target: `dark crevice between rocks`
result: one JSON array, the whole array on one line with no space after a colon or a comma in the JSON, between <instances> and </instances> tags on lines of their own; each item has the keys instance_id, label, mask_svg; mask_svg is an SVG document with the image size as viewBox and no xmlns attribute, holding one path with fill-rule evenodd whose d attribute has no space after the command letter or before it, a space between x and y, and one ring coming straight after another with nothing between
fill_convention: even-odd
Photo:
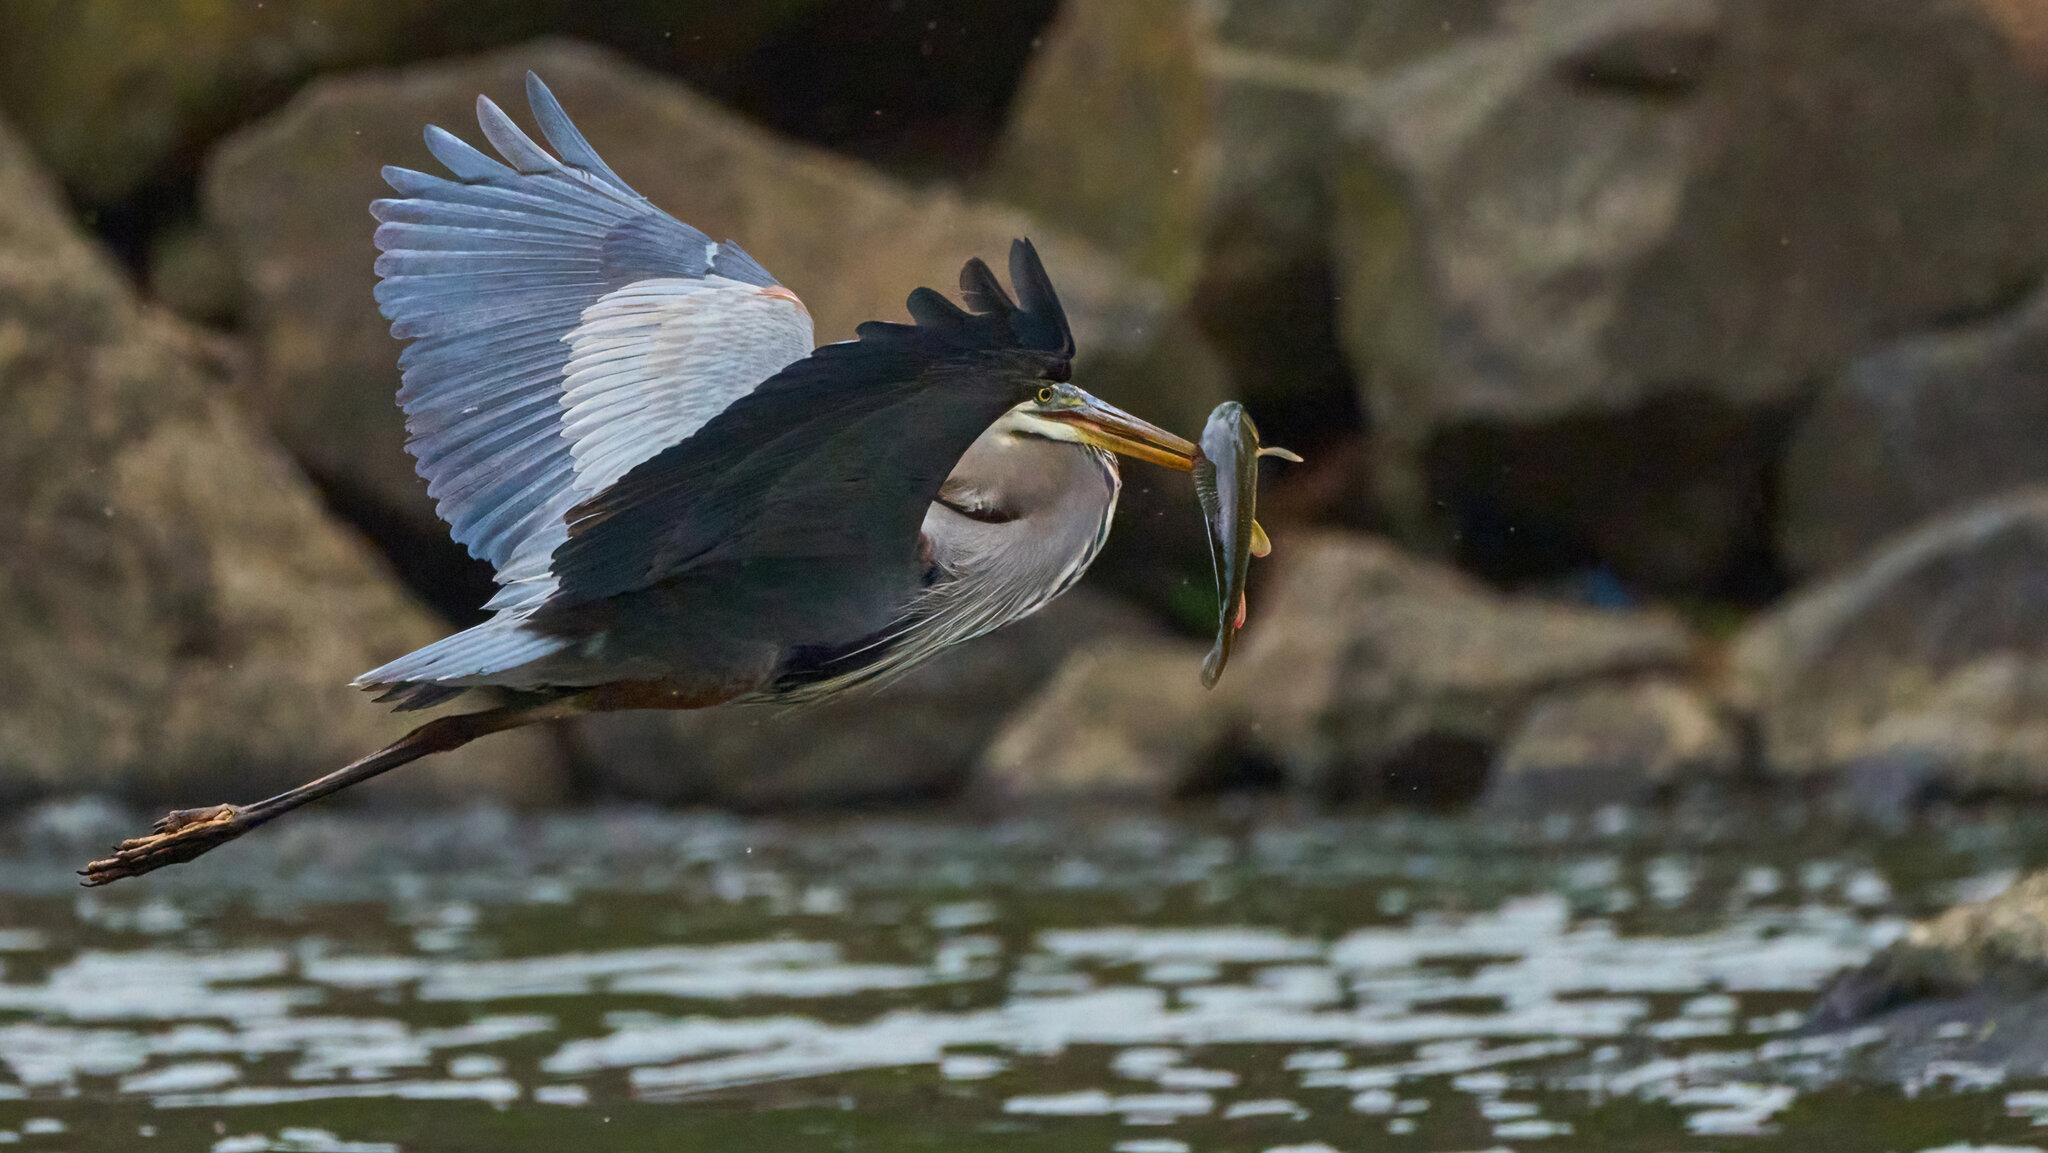
<instances>
[{"instance_id":1,"label":"dark crevice between rocks","mask_svg":"<svg viewBox=\"0 0 2048 1153\"><path fill-rule=\"evenodd\" d=\"M1184 636L1201 637L1215 630L1217 605L1205 528L1187 476L1143 465L1122 470L1124 485L1109 538L1088 573L1087 584L1156 612Z\"/></svg>"},{"instance_id":2,"label":"dark crevice between rocks","mask_svg":"<svg viewBox=\"0 0 2048 1153\"><path fill-rule=\"evenodd\" d=\"M1235 734L1204 758L1179 782L1173 792L1174 800L1191 801L1235 795L1278 794L1286 791L1288 784L1287 774L1283 765L1248 742L1242 734Z\"/></svg>"},{"instance_id":3,"label":"dark crevice between rocks","mask_svg":"<svg viewBox=\"0 0 2048 1153\"><path fill-rule=\"evenodd\" d=\"M992 5L963 0L836 0L804 13L757 48L727 83L710 86L714 95L777 131L888 167L905 176L963 178L979 166L992 148L1032 50L1057 9L1057 0L1016 0Z\"/></svg>"},{"instance_id":4,"label":"dark crevice between rocks","mask_svg":"<svg viewBox=\"0 0 2048 1153\"><path fill-rule=\"evenodd\" d=\"M1450 524L1456 563L1498 585L1513 589L1548 586L1595 604L1627 604L1642 595L1686 597L1745 608L1769 604L1790 586L1774 542L1780 450L1792 424L1789 405L1738 409L1700 392L1668 393L1629 411L1578 415L1539 424L1472 423L1448 428L1430 444L1423 463L1431 501Z\"/></svg>"},{"instance_id":5,"label":"dark crevice between rocks","mask_svg":"<svg viewBox=\"0 0 2048 1153\"><path fill-rule=\"evenodd\" d=\"M1198 324L1227 364L1235 395L1253 415L1265 443L1283 445L1309 457L1330 446L1354 441L1369 430L1350 366L1340 347L1333 302L1337 296L1333 272L1327 260L1317 257L1274 263L1263 268L1228 270L1229 259L1213 263L1195 289L1191 303Z\"/></svg>"},{"instance_id":6,"label":"dark crevice between rocks","mask_svg":"<svg viewBox=\"0 0 2048 1153\"><path fill-rule=\"evenodd\" d=\"M1483 795L1496 750L1492 742L1472 737L1443 733L1424 733L1386 759L1369 767L1346 769L1329 774L1318 791L1327 803L1403 806L1438 811L1465 809Z\"/></svg>"},{"instance_id":7,"label":"dark crevice between rocks","mask_svg":"<svg viewBox=\"0 0 2048 1153\"><path fill-rule=\"evenodd\" d=\"M1491 742L1452 734L1430 733L1418 738L1375 770L1371 786L1386 803L1436 810L1458 809L1470 805L1482 795L1496 751Z\"/></svg>"},{"instance_id":8,"label":"dark crevice between rocks","mask_svg":"<svg viewBox=\"0 0 2048 1153\"><path fill-rule=\"evenodd\" d=\"M1270 531L1310 523L1376 528L1369 512L1366 421L1348 363L1339 347L1332 304L1334 288L1330 265L1321 258L1263 262L1228 272L1216 268L1194 290L1190 307L1196 325L1223 361L1229 380L1226 394L1241 401L1256 422L1263 443L1290 448L1304 456L1306 464L1266 462L1261 471L1260 516ZM1099 586L1160 612L1187 636L1202 636L1216 628L1215 591L1205 532L1186 477L1141 465L1127 468L1115 529L1090 575ZM1255 582L1264 566L1253 567Z\"/></svg>"},{"instance_id":9,"label":"dark crevice between rocks","mask_svg":"<svg viewBox=\"0 0 2048 1153\"><path fill-rule=\"evenodd\" d=\"M2034 294L2041 290L2048 273L2041 270L2032 270L2025 274L1999 285L1983 299L1966 303L1929 317L1916 331L1927 333L1942 333L1971 328L1983 324L2009 320L2012 314L2020 310Z\"/></svg>"},{"instance_id":10,"label":"dark crevice between rocks","mask_svg":"<svg viewBox=\"0 0 2048 1153\"><path fill-rule=\"evenodd\" d=\"M1703 84L1721 45L1719 36L1710 30L1644 28L1628 30L1572 56L1558 66L1558 75L1580 89L1638 99L1675 100L1689 96Z\"/></svg>"},{"instance_id":11,"label":"dark crevice between rocks","mask_svg":"<svg viewBox=\"0 0 2048 1153\"><path fill-rule=\"evenodd\" d=\"M177 172L162 174L135 193L115 203L82 209L80 215L85 223L140 284L144 279L155 238L169 228L193 224L200 217L195 167L182 166Z\"/></svg>"},{"instance_id":12,"label":"dark crevice between rocks","mask_svg":"<svg viewBox=\"0 0 2048 1153\"><path fill-rule=\"evenodd\" d=\"M1216 272L1195 288L1190 308L1196 324L1223 361L1229 378L1227 395L1240 400L1257 423L1263 443L1291 448L1306 458L1304 464L1266 462L1261 471L1260 520L1284 537L1291 526L1334 523L1361 529L1379 527L1370 511L1366 422L1348 364L1338 346L1332 309L1332 276L1326 260L1274 262L1241 274ZM1213 633L1217 609L1206 535L1186 477L1143 466L1127 468L1117 525L1090 575L1097 585L1159 612L1187 636ZM1263 566L1254 566L1252 595L1256 604Z\"/></svg>"}]
</instances>

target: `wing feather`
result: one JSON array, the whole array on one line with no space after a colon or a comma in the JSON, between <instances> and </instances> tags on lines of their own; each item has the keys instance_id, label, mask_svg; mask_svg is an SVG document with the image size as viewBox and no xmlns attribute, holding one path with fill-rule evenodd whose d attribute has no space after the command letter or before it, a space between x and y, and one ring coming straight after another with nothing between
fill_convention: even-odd
<instances>
[{"instance_id":1,"label":"wing feather","mask_svg":"<svg viewBox=\"0 0 2048 1153\"><path fill-rule=\"evenodd\" d=\"M642 281L607 296L587 311L583 323L569 337L573 353L565 371L566 432L576 464L575 489L586 497L607 487L640 461L692 434L732 402L812 349L811 319L794 297L713 276L698 280L666 279ZM674 389L668 382L680 378L698 382L691 390Z\"/></svg>"},{"instance_id":2,"label":"wing feather","mask_svg":"<svg viewBox=\"0 0 2048 1153\"><path fill-rule=\"evenodd\" d=\"M538 78L528 77L528 95L543 135L562 155L551 155L486 96L477 101L478 124L498 159L435 126L425 130L425 143L450 177L391 167L384 175L399 197L375 202L377 298L397 337L413 341L401 358L404 382L399 399L409 418L410 447L455 538L501 570L576 499L577 468L561 424L569 409L564 376L572 352L568 339L589 309L611 294L648 279L703 280L720 262L774 284L752 260L653 207L601 161ZM712 412L786 363L787 334L778 334L772 362L754 381L698 380L685 371L641 372L642 387L665 388ZM628 445L650 454L662 447L640 429L634 437L600 436L610 461ZM722 339L744 341L760 334L735 331Z\"/></svg>"},{"instance_id":3,"label":"wing feather","mask_svg":"<svg viewBox=\"0 0 2048 1153\"><path fill-rule=\"evenodd\" d=\"M512 168L522 174L531 175L564 171L564 165L532 141L488 96L478 95L477 112L479 125L486 138Z\"/></svg>"},{"instance_id":4,"label":"wing feather","mask_svg":"<svg viewBox=\"0 0 2048 1153\"><path fill-rule=\"evenodd\" d=\"M703 431L650 457L572 511L571 537L554 555L561 612L708 568L764 562L790 562L819 569L821 591L913 568L919 524L947 474L990 423L1044 380L1069 378L1072 339L1034 250L1021 240L1012 250L1013 283L1024 268L1043 286L1022 309L969 313L927 288L910 294L914 327L869 321L858 328L859 340L820 347L720 411Z\"/></svg>"},{"instance_id":5,"label":"wing feather","mask_svg":"<svg viewBox=\"0 0 2048 1153\"><path fill-rule=\"evenodd\" d=\"M456 181L395 166L386 166L381 172L388 185L412 202L444 202L470 207L493 208L530 215L545 224L554 218L608 225L616 222L619 209L607 198L591 198L590 204L538 194L530 190ZM372 211L375 216L381 205L408 201L379 200L372 203Z\"/></svg>"},{"instance_id":6,"label":"wing feather","mask_svg":"<svg viewBox=\"0 0 2048 1153\"><path fill-rule=\"evenodd\" d=\"M576 451L614 477L684 435L810 347L809 315L754 260L652 206L599 158L540 79L528 74L527 96L549 152L488 97L477 100L478 125L497 159L437 126L425 129L424 142L447 176L388 166L383 174L396 196L374 202L378 302L396 338L411 341L400 358L410 449L452 537L495 566L502 587L493 609L524 613L552 588L546 559L565 536L563 516L590 493ZM402 659L365 677L380 683L402 675L484 675L492 662L540 650L512 636L489 630L436 645L431 659ZM650 310L636 321L601 325L587 336L594 358L577 398L569 395L568 374L580 326L616 312L603 303L623 291ZM768 288L781 323L725 327L715 300L735 300L741 319Z\"/></svg>"},{"instance_id":7,"label":"wing feather","mask_svg":"<svg viewBox=\"0 0 2048 1153\"><path fill-rule=\"evenodd\" d=\"M613 172L587 141L569 118L557 99L533 72L528 72L526 79L526 90L530 107L544 136L567 163L584 172L622 188L627 184Z\"/></svg>"}]
</instances>

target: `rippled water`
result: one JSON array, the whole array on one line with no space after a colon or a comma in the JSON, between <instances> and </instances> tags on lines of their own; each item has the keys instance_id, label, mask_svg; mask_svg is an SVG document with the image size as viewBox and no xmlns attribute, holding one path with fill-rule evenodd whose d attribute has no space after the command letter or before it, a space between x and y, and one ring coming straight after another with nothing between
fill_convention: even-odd
<instances>
[{"instance_id":1,"label":"rippled water","mask_svg":"<svg viewBox=\"0 0 2048 1153\"><path fill-rule=\"evenodd\" d=\"M308 815L159 878L88 892L68 886L77 849L124 829L121 816L74 804L34 813L10 833L0 865L0 1141L38 1149L383 1150L924 1149L1180 1151L1872 1149L2048 1147L2048 1083L2007 1082L1999 1071L1953 1061L1878 1070L1859 1057L1885 1040L1876 1030L1813 1038L1799 1031L1812 992L1930 910L1997 887L2044 856L2039 820L1978 813L1880 837L1777 810L1651 817L1616 811L1515 826L1416 816L1350 820L1199 814L1176 820L764 823L615 812L516 821L499 813L397 821Z\"/></svg>"}]
</instances>

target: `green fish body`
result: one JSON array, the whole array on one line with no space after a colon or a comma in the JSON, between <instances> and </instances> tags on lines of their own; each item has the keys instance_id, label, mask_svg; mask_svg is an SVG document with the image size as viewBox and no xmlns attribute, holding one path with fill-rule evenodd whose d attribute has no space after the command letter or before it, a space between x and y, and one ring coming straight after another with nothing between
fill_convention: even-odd
<instances>
[{"instance_id":1,"label":"green fish body","mask_svg":"<svg viewBox=\"0 0 2048 1153\"><path fill-rule=\"evenodd\" d=\"M1264 534L1256 522L1256 496L1260 450L1257 430L1241 404L1233 401L1220 404L1212 411L1201 436L1193 470L1197 495L1204 513L1219 601L1218 634L1202 668L1202 682L1210 688L1218 681L1246 615L1245 583L1251 558L1269 551Z\"/></svg>"}]
</instances>

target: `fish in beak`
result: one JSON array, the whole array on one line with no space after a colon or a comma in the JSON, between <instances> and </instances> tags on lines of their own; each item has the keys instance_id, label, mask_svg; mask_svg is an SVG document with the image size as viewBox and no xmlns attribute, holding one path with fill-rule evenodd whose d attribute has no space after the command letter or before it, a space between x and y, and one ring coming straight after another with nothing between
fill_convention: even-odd
<instances>
[{"instance_id":1,"label":"fish in beak","mask_svg":"<svg viewBox=\"0 0 2048 1153\"><path fill-rule=\"evenodd\" d=\"M1301 458L1286 449L1260 446L1257 430L1238 402L1224 402L1213 411L1202 436L1199 454L1192 468L1210 539L1212 563L1218 588L1219 616L1216 640L1202 668L1202 683L1209 688L1217 683L1247 616L1246 582L1251 558L1267 556L1272 544L1256 518L1257 459L1267 455L1298 462Z\"/></svg>"}]
</instances>

